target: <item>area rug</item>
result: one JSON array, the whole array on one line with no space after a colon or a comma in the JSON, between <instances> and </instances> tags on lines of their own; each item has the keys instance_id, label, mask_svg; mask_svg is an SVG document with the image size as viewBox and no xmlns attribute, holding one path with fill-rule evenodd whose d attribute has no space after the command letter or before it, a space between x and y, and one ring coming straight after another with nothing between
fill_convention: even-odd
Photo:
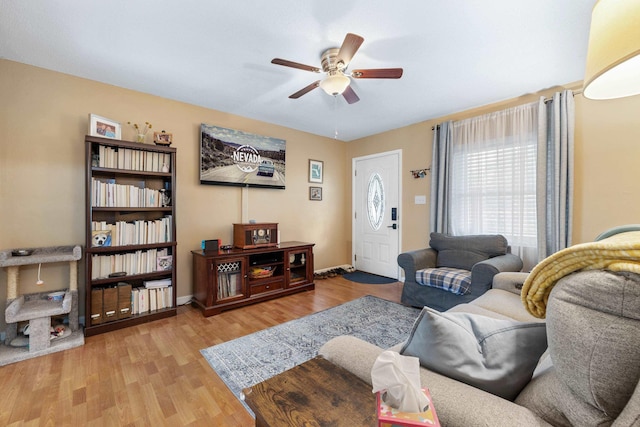
<instances>
[{"instance_id":1,"label":"area rug","mask_svg":"<svg viewBox=\"0 0 640 427\"><path fill-rule=\"evenodd\" d=\"M386 284L395 283L399 281L396 279L390 278L356 270L356 271L348 273L343 274L343 278L354 282L366 284Z\"/></svg>"},{"instance_id":2,"label":"area rug","mask_svg":"<svg viewBox=\"0 0 640 427\"><path fill-rule=\"evenodd\" d=\"M331 338L342 335L352 335L384 348L390 347L406 339L420 310L402 305L372 296L365 296L338 306L208 348L201 350L201 354L233 393L242 401L241 396L242 389L256 384L315 357L319 348Z\"/></svg>"}]
</instances>

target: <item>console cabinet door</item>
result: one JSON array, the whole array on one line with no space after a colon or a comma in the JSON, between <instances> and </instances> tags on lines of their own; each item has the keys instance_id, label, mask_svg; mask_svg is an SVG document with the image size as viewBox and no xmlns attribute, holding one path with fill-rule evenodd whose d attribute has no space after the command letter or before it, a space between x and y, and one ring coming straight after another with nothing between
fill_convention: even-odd
<instances>
[{"instance_id":1,"label":"console cabinet door","mask_svg":"<svg viewBox=\"0 0 640 427\"><path fill-rule=\"evenodd\" d=\"M294 250L288 251L285 258L287 262L287 283L289 288L311 283L313 276L313 254L310 248L305 249Z\"/></svg>"},{"instance_id":2,"label":"console cabinet door","mask_svg":"<svg viewBox=\"0 0 640 427\"><path fill-rule=\"evenodd\" d=\"M246 287L246 257L239 257L237 258L227 258L214 261L212 265L212 275L213 281L212 285L214 296L214 304L246 298L247 294Z\"/></svg>"}]
</instances>

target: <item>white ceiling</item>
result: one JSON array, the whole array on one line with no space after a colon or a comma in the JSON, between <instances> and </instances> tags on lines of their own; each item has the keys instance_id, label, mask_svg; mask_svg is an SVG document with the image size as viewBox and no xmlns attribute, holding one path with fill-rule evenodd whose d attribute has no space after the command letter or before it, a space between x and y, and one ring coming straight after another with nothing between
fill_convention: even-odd
<instances>
[{"instance_id":1,"label":"white ceiling","mask_svg":"<svg viewBox=\"0 0 640 427\"><path fill-rule=\"evenodd\" d=\"M407 0L403 1L375 0L277 0L265 1L181 0L63 0L0 0L0 57L143 92L330 137L348 141L433 118L583 79L591 12L596 0ZM339 47L348 31L364 37L364 42L350 64L350 69L403 67L405 75L399 80L362 79L351 83L361 101L349 106L342 97L333 98L318 88L296 100L287 97L318 79L318 74L269 63L275 57L320 67L320 54L329 47Z\"/></svg>"}]
</instances>

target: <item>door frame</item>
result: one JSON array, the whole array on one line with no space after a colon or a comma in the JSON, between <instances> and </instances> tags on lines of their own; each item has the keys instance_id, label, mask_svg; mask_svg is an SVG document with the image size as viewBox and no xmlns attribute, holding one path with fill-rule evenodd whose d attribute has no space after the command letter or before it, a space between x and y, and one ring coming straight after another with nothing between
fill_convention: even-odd
<instances>
[{"instance_id":1,"label":"door frame","mask_svg":"<svg viewBox=\"0 0 640 427\"><path fill-rule=\"evenodd\" d=\"M356 193L356 176L355 171L357 162L390 155L397 154L398 158L398 174L397 178L398 186L398 214L397 218L398 230L397 236L398 240L398 256L402 250L402 218L404 213L402 203L403 196L402 187L402 149L397 149L388 151L352 158L352 168L351 173L352 179L351 218L352 242L351 263L354 267L356 263L355 257L356 253ZM399 265L396 266L396 275L395 279L400 280L401 274L401 270Z\"/></svg>"}]
</instances>

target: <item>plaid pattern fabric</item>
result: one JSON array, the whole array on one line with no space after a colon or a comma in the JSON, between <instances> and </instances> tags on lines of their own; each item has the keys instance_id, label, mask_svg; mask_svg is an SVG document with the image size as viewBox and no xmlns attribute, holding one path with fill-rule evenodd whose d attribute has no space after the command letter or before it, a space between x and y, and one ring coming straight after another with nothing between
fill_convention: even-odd
<instances>
[{"instance_id":1,"label":"plaid pattern fabric","mask_svg":"<svg viewBox=\"0 0 640 427\"><path fill-rule=\"evenodd\" d=\"M467 270L444 267L438 268L429 268L416 271L416 282L422 285L435 287L460 295L464 295L470 292L471 282L471 272Z\"/></svg>"}]
</instances>

